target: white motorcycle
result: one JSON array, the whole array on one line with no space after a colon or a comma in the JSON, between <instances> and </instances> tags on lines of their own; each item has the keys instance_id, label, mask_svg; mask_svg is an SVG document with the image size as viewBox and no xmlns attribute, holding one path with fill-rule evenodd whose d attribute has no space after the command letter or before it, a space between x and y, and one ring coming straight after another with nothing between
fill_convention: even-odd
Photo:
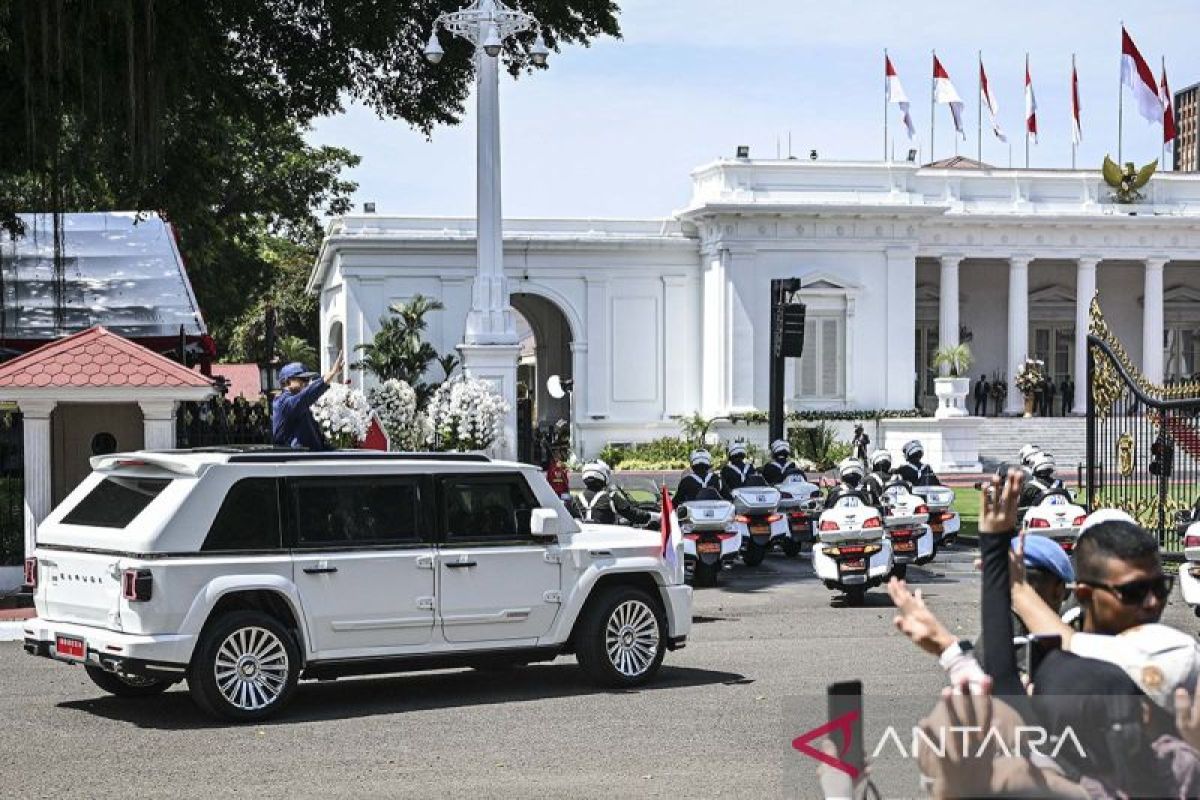
<instances>
[{"instance_id":1,"label":"white motorcycle","mask_svg":"<svg viewBox=\"0 0 1200 800\"><path fill-rule=\"evenodd\" d=\"M741 535L735 522L735 512L734 505L721 497L715 490L705 490L698 499L682 504L678 510L684 555L685 573L697 587L715 585L721 569L735 560L740 552Z\"/></svg>"},{"instance_id":2,"label":"white motorcycle","mask_svg":"<svg viewBox=\"0 0 1200 800\"><path fill-rule=\"evenodd\" d=\"M883 525L892 547L894 564L892 575L901 579L906 578L907 566L911 564L922 565L934 559L935 551L932 531L928 523L929 509L923 498L911 493L907 484L902 481L895 481L886 487L881 499L884 507Z\"/></svg>"},{"instance_id":3,"label":"white motorcycle","mask_svg":"<svg viewBox=\"0 0 1200 800\"><path fill-rule=\"evenodd\" d=\"M1179 569L1179 581L1182 595L1184 600L1193 610L1196 615L1200 618L1200 521L1195 521L1188 526L1183 537L1184 553L1186 561Z\"/></svg>"},{"instance_id":4,"label":"white motorcycle","mask_svg":"<svg viewBox=\"0 0 1200 800\"><path fill-rule=\"evenodd\" d=\"M777 489L766 485L759 476L753 476L748 480L753 482L757 478L760 485L748 484L733 490L731 494L736 512L735 522L741 535L741 553L743 562L748 566L755 567L761 563L772 546L789 541L791 537L788 521L778 510L782 493Z\"/></svg>"},{"instance_id":5,"label":"white motorcycle","mask_svg":"<svg viewBox=\"0 0 1200 800\"><path fill-rule=\"evenodd\" d=\"M1073 552L1080 528L1086 520L1087 514L1085 509L1075 504L1069 492L1064 489L1058 489L1047 493L1039 502L1026 509L1021 524L1022 530L1028 534L1045 536L1055 541L1069 554Z\"/></svg>"},{"instance_id":6,"label":"white motorcycle","mask_svg":"<svg viewBox=\"0 0 1200 800\"><path fill-rule=\"evenodd\" d=\"M776 486L781 496L779 510L787 520L789 528L789 536L780 542L784 554L789 557L794 557L800 554L804 545L813 543L818 519L823 508L823 496L819 486L806 480L802 475L793 474L786 477L783 482Z\"/></svg>"},{"instance_id":7,"label":"white motorcycle","mask_svg":"<svg viewBox=\"0 0 1200 800\"><path fill-rule=\"evenodd\" d=\"M882 515L878 509L868 504L859 496L847 495L836 500L834 505L821 513L818 526L817 541L813 549L813 566L818 578L822 580L828 589L842 591L851 605L862 604L868 589L881 584L891 576L894 566L891 542L885 534Z\"/></svg>"},{"instance_id":8,"label":"white motorcycle","mask_svg":"<svg viewBox=\"0 0 1200 800\"><path fill-rule=\"evenodd\" d=\"M961 519L959 514L952 508L956 493L949 487L935 484L933 485L917 485L912 487L912 493L922 498L928 507L929 519L928 523L933 534L935 556L937 548L955 542L961 527Z\"/></svg>"}]
</instances>

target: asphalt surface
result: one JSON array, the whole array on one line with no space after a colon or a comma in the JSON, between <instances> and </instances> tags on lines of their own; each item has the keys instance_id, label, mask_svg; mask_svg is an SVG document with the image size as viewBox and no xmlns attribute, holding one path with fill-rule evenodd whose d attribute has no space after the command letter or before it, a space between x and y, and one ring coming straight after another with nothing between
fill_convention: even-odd
<instances>
[{"instance_id":1,"label":"asphalt surface","mask_svg":"<svg viewBox=\"0 0 1200 800\"><path fill-rule=\"evenodd\" d=\"M78 668L26 656L17 643L0 644L0 779L9 797L181 796L340 797L750 797L819 797L813 762L791 748L792 739L826 720L825 687L832 681L856 678L865 683L868 753L884 724L910 725L930 708L943 682L939 668L891 628L891 605L882 589L871 590L863 607L844 607L815 580L807 561L772 556L756 571L739 566L724 573L721 587L696 591L694 628L687 649L669 654L657 681L635 692L601 692L586 683L570 657L497 675L465 670L303 684L289 708L266 725L234 726L214 722L199 712L182 686L149 701L104 696ZM910 575L948 626L968 637L977 630L978 586L969 551L959 550ZM885 797L919 796L916 767L898 758L880 758L873 770ZM1196 621L1175 595L1166 621L1194 631Z\"/></svg>"}]
</instances>

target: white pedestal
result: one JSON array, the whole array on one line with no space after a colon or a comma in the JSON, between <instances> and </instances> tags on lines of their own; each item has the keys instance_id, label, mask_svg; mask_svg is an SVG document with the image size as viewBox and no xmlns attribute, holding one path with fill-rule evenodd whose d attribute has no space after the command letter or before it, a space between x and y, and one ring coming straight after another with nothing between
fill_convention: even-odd
<instances>
[{"instance_id":1,"label":"white pedestal","mask_svg":"<svg viewBox=\"0 0 1200 800\"><path fill-rule=\"evenodd\" d=\"M517 368L520 346L501 344L474 345L460 344L458 348L461 357L463 373L470 377L490 383L494 391L503 397L509 408L502 427L502 438L493 444L489 453L492 457L507 460L515 460L517 443L516 418L517 396L516 392Z\"/></svg>"},{"instance_id":2,"label":"white pedestal","mask_svg":"<svg viewBox=\"0 0 1200 800\"><path fill-rule=\"evenodd\" d=\"M925 461L938 473L982 473L982 466L979 460L978 433L984 419L975 417L954 417L943 419L884 419L881 423L883 431L883 447L891 452L895 463L903 462L903 444L914 439L921 441L925 451Z\"/></svg>"},{"instance_id":3,"label":"white pedestal","mask_svg":"<svg viewBox=\"0 0 1200 800\"><path fill-rule=\"evenodd\" d=\"M935 379L935 394L940 402L935 412L935 419L959 418L968 416L966 405L966 397L970 388L970 382L968 378L958 378L943 377Z\"/></svg>"}]
</instances>

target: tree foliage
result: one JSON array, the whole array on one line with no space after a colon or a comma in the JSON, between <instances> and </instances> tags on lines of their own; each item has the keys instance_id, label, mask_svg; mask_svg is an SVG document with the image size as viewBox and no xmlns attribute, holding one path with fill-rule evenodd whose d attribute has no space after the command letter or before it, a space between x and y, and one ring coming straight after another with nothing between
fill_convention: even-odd
<instances>
[{"instance_id":1,"label":"tree foliage","mask_svg":"<svg viewBox=\"0 0 1200 800\"><path fill-rule=\"evenodd\" d=\"M352 364L351 368L364 370L383 382L392 379L400 380L411 386L416 393L419 406L423 406L437 387L424 382L425 373L436 360L449 378L447 365L453 368L453 361L447 362L424 337L428 324L426 318L428 313L445 308L440 301L418 294L406 303L392 305L389 309L391 316L381 319L379 329L371 342L358 345L356 349L363 353L362 359Z\"/></svg>"},{"instance_id":2,"label":"tree foliage","mask_svg":"<svg viewBox=\"0 0 1200 800\"><path fill-rule=\"evenodd\" d=\"M228 334L275 278L274 265L266 256L272 236L307 243L319 234L318 216L347 212L354 185L339 176L359 159L342 148L308 146L303 135L314 118L339 112L347 97L424 131L460 120L473 76L470 45L444 36L445 58L436 68L421 55L435 16L458 7L460 0L8 0L0 9L0 142L0 223L16 234L19 211L41 211L60 212L116 209L159 210L176 225L201 307L219 339ZM524 0L516 5L539 16L550 47L619 33L613 0ZM531 34L507 43L506 64L514 75L534 68L527 56Z\"/></svg>"}]
</instances>

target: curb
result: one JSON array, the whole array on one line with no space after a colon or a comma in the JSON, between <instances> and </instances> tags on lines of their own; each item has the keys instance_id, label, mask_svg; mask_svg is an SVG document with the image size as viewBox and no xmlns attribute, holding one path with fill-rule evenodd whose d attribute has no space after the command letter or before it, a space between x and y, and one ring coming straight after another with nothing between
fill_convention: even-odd
<instances>
[{"instance_id":1,"label":"curb","mask_svg":"<svg viewBox=\"0 0 1200 800\"><path fill-rule=\"evenodd\" d=\"M23 628L23 620L18 621L0 621L0 642L23 641L24 637Z\"/></svg>"}]
</instances>

